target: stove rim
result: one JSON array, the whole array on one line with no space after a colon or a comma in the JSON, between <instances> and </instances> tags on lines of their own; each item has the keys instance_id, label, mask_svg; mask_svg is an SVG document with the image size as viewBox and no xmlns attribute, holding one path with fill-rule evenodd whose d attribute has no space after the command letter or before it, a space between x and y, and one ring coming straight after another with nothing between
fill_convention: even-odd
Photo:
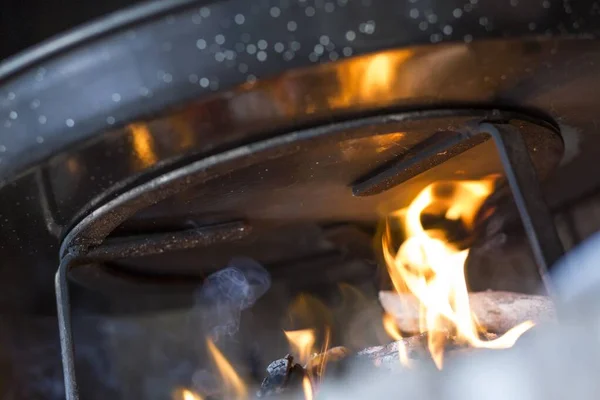
<instances>
[{"instance_id":1,"label":"stove rim","mask_svg":"<svg viewBox=\"0 0 600 400\"><path fill-rule=\"evenodd\" d=\"M417 111L384 113L379 115L346 120L285 133L226 150L216 154L201 158L165 171L147 181L131 187L88 210L66 233L61 240L60 257L64 257L72 249L82 249L86 251L102 243L110 234L117 227L136 212L167 198L192 185L197 185L219 176L219 171L206 173L195 182L191 177L224 165L229 161L238 160L266 151L276 151L291 141L299 142L342 134L349 130L394 122L406 122L455 117L471 117L475 123L513 120L527 122L544 128L562 143L562 138L555 123L528 114L491 108L492 109L437 109ZM123 215L128 205L154 192L163 193L170 183L177 186L172 193L165 195L158 200L150 197L138 207ZM103 222L108 218L117 218L110 222ZM358 137L370 136L359 132ZM348 182L350 187L356 182Z\"/></svg>"}]
</instances>

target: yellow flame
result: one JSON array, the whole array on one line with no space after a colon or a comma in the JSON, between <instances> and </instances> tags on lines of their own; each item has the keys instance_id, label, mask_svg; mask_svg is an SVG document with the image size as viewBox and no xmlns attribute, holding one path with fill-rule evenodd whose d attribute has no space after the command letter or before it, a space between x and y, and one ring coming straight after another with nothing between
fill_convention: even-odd
<instances>
[{"instance_id":1,"label":"yellow flame","mask_svg":"<svg viewBox=\"0 0 600 400\"><path fill-rule=\"evenodd\" d=\"M228 389L234 394L234 399L247 399L248 393L246 386L235 370L225 357L211 340L207 339L206 341L208 349L212 356L219 372Z\"/></svg>"},{"instance_id":2,"label":"yellow flame","mask_svg":"<svg viewBox=\"0 0 600 400\"><path fill-rule=\"evenodd\" d=\"M302 329L304 330L288 331L284 331L285 334L292 347L296 350L300 363L304 364L308 362L310 355L312 351L315 340L315 333L313 329Z\"/></svg>"},{"instance_id":3,"label":"yellow flame","mask_svg":"<svg viewBox=\"0 0 600 400\"><path fill-rule=\"evenodd\" d=\"M173 399L174 400L203 400L202 396L191 390L190 389L182 388L183 389L178 389L174 392Z\"/></svg>"},{"instance_id":4,"label":"yellow flame","mask_svg":"<svg viewBox=\"0 0 600 400\"><path fill-rule=\"evenodd\" d=\"M328 355L327 351L329 350L330 344L330 329L327 327L325 331L325 338L323 346L321 349L321 353L322 355L319 360L316 372L319 377L319 381L322 381L324 377L328 360Z\"/></svg>"},{"instance_id":5,"label":"yellow flame","mask_svg":"<svg viewBox=\"0 0 600 400\"><path fill-rule=\"evenodd\" d=\"M392 316L386 313L383 318L383 324L384 328L390 337L396 341L397 341L398 352L399 356L399 360L401 364L408 367L410 364L405 343L402 340L402 336L398 327Z\"/></svg>"},{"instance_id":6,"label":"yellow flame","mask_svg":"<svg viewBox=\"0 0 600 400\"><path fill-rule=\"evenodd\" d=\"M477 212L494 187L494 179L490 178L479 181L438 182L428 186L416 197L406 210L395 213L390 218L400 218L404 228L406 239L397 251L393 250L389 218L383 238L383 254L395 289L399 292L410 292L419 300L420 306L419 325L421 332L428 332L428 348L437 367L442 369L444 345L449 333L456 335L457 340L464 341L474 347L491 348L495 349L512 347L521 334L533 326L532 322L526 322L512 329L497 339L490 341L481 340L479 335L481 329L471 311L464 271L464 266L469 250L460 250L436 232L424 229L421 220L424 211L433 212L452 220L461 220L466 228L471 228Z\"/></svg>"},{"instance_id":7,"label":"yellow flame","mask_svg":"<svg viewBox=\"0 0 600 400\"><path fill-rule=\"evenodd\" d=\"M304 376L302 384L305 400L313 400L314 396L313 395L313 390L311 382L309 376Z\"/></svg>"}]
</instances>

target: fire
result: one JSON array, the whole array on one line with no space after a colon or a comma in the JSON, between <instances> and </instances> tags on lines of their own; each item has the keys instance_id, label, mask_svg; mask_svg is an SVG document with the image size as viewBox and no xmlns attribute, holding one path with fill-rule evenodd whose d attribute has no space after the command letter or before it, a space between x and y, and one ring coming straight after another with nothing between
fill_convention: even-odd
<instances>
[{"instance_id":1,"label":"fire","mask_svg":"<svg viewBox=\"0 0 600 400\"><path fill-rule=\"evenodd\" d=\"M235 370L225 357L211 340L207 338L207 346L214 360L220 374L228 389L234 394L233 398L238 399L246 399L248 396L248 391L244 383Z\"/></svg>"},{"instance_id":2,"label":"fire","mask_svg":"<svg viewBox=\"0 0 600 400\"><path fill-rule=\"evenodd\" d=\"M203 400L202 396L191 390L187 389L183 388L185 389L180 389L176 390L174 395L173 398L175 400Z\"/></svg>"},{"instance_id":3,"label":"fire","mask_svg":"<svg viewBox=\"0 0 600 400\"><path fill-rule=\"evenodd\" d=\"M313 329L302 329L304 330L288 331L284 331L287 338L291 345L296 351L300 362L304 364L308 362L310 356L313 350L313 346L315 341L315 333Z\"/></svg>"},{"instance_id":4,"label":"fire","mask_svg":"<svg viewBox=\"0 0 600 400\"><path fill-rule=\"evenodd\" d=\"M428 332L428 348L437 367L442 369L444 344L449 333L455 335L457 340L463 341L474 347L497 349L512 347L521 334L533 326L532 322L526 322L515 327L497 339L489 341L481 340L479 335L482 331L471 311L464 271L464 266L468 253L468 249L460 249L456 244L452 244L442 231L424 228L421 220L424 213L433 214L448 221L461 222L466 229L471 229L477 212L494 187L494 178L490 178L479 181L459 181L434 183L425 188L406 209L392 215L386 222L386 230L383 236L383 254L395 289L400 293L410 293L416 297L420 304L420 316L419 327L422 332ZM405 240L397 251L394 250L391 223L399 221L404 230ZM391 327L388 321L387 328Z\"/></svg>"},{"instance_id":5,"label":"fire","mask_svg":"<svg viewBox=\"0 0 600 400\"><path fill-rule=\"evenodd\" d=\"M318 362L317 373L322 381L325 374L327 363L328 361L327 352L330 346L330 331L328 327L325 332L325 340L322 348L321 349L321 354L323 355Z\"/></svg>"},{"instance_id":6,"label":"fire","mask_svg":"<svg viewBox=\"0 0 600 400\"><path fill-rule=\"evenodd\" d=\"M309 376L304 376L302 384L305 400L313 400L314 396L313 395L313 391L311 382Z\"/></svg>"},{"instance_id":7,"label":"fire","mask_svg":"<svg viewBox=\"0 0 600 400\"><path fill-rule=\"evenodd\" d=\"M408 356L406 347L403 341L399 330L392 316L388 314L384 314L383 320L383 324L384 328L390 337L397 341L398 345L398 351L400 363L405 366L410 366L410 362Z\"/></svg>"}]
</instances>

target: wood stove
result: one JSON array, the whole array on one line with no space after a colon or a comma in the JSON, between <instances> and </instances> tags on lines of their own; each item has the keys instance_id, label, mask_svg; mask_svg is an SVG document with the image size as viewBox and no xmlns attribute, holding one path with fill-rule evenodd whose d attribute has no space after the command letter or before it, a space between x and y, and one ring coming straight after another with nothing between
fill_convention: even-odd
<instances>
[{"instance_id":1,"label":"wood stove","mask_svg":"<svg viewBox=\"0 0 600 400\"><path fill-rule=\"evenodd\" d=\"M69 312L69 280L92 290L189 291L234 255L248 255L282 275L334 267L370 251L347 232L372 232L381 214L403 207L425 186L442 179L477 179L500 172L514 197L541 274L551 291L545 271L562 255L562 247L537 179L547 177L558 167L573 131L591 129L598 85L594 64L600 61L596 36L597 13L586 13L592 4L536 6L527 2L498 10L498 5L455 2L426 7L410 1L393 6L377 1L296 2L199 2L184 0L167 3L148 3L90 24L1 64L0 146L3 211L20 201L20 209L3 213L8 225L18 227L18 237L39 235L40 254L22 251L19 260L48 261L60 257L56 288L67 398L78 399ZM359 280L375 272L369 268L350 272L346 278ZM581 108L580 93L594 99ZM6 254L20 253L6 244Z\"/></svg>"}]
</instances>

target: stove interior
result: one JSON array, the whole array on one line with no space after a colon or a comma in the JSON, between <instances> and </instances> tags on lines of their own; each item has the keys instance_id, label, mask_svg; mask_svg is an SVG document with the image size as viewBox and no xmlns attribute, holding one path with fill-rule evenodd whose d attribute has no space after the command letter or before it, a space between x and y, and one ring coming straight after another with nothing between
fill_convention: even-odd
<instances>
[{"instance_id":1,"label":"stove interior","mask_svg":"<svg viewBox=\"0 0 600 400\"><path fill-rule=\"evenodd\" d=\"M95 219L83 219L65 239L65 243L90 244L83 263L72 268L70 278L80 286L74 291L72 311L82 310L82 318L73 322L77 358L90 325L95 326L94 343L106 343L104 358L119 381L136 382L124 392L133 397L216 398L293 395L314 396L322 380L340 373L336 352L358 354L380 346L420 340L424 343L394 353L406 366L414 358L441 369L445 346L425 345L425 341L452 342L451 346L509 348L526 329L528 321L506 322L500 330L474 326L480 322L458 322L470 305L457 302L468 290L539 294L545 290L518 223L509 224L517 216L494 143L489 136L460 136L473 124L496 120L522 133L532 164L542 176L554 165L563 148L552 126L514 113L455 110L359 119L277 135L199 160L191 159L138 180L123 193L96 205ZM388 300L397 290L400 301L406 296L417 296L413 306L439 314L428 327L407 326L406 321L421 317L392 316ZM125 127L135 141L153 142L150 127ZM412 230L423 230L426 239L416 247L429 254L415 258L401 244L424 238ZM60 163L77 163L71 156L54 161L55 171L69 170ZM512 262L503 255L509 251L521 254L527 262ZM425 192L432 196L421 210L413 211ZM273 363L285 363L283 375L273 372ZM187 234L200 232L202 241L187 240ZM444 265L440 271L429 260L441 259ZM457 272L454 278L442 278L451 267ZM496 255L509 265L487 262ZM99 231L108 233L99 241L91 236ZM432 287L421 293L419 279ZM86 316L86 307L94 307L95 317ZM438 296L448 296L438 304L428 302ZM374 363L394 357L384 353ZM101 347L88 354L91 363ZM385 174L399 168L400 177ZM454 310L451 317L442 310L449 306ZM331 372L324 374L332 356ZM383 181L370 184L383 173Z\"/></svg>"}]
</instances>

